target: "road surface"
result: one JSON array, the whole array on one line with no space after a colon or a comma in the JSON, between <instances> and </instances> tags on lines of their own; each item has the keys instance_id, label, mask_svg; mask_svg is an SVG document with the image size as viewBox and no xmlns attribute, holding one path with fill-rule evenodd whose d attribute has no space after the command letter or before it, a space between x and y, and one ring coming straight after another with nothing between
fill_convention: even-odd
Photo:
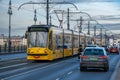
<instances>
[{"instance_id":1,"label":"road surface","mask_svg":"<svg viewBox=\"0 0 120 80\"><path fill-rule=\"evenodd\" d=\"M98 69L88 69L87 71L81 72L79 67L80 63L79 65L79 59L76 57L71 57L63 59L52 61L53 62L47 61L41 61L37 62L33 61L27 61L25 58L17 59L2 61L0 63L0 79L3 80L110 80L111 77L114 71L116 65L120 57L119 55L109 55L110 61L110 70L107 72L102 71L104 70Z\"/></svg>"}]
</instances>

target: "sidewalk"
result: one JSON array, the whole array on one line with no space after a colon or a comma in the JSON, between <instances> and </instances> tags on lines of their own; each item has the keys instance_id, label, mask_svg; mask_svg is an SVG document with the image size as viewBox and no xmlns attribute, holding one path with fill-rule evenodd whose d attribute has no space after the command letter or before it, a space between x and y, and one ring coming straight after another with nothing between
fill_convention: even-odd
<instances>
[{"instance_id":1,"label":"sidewalk","mask_svg":"<svg viewBox=\"0 0 120 80\"><path fill-rule=\"evenodd\" d=\"M25 53L27 51L12 51L10 52L0 52L0 55L12 54L21 53Z\"/></svg>"}]
</instances>

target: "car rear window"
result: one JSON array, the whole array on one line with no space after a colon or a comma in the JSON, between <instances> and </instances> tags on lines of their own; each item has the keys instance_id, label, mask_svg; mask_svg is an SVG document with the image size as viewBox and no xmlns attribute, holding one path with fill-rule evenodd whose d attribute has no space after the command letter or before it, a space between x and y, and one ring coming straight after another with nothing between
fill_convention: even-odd
<instances>
[{"instance_id":1,"label":"car rear window","mask_svg":"<svg viewBox=\"0 0 120 80\"><path fill-rule=\"evenodd\" d=\"M86 49L84 53L84 55L104 55L104 53L102 49Z\"/></svg>"},{"instance_id":2,"label":"car rear window","mask_svg":"<svg viewBox=\"0 0 120 80\"><path fill-rule=\"evenodd\" d=\"M96 45L88 45L85 47L99 47Z\"/></svg>"},{"instance_id":3,"label":"car rear window","mask_svg":"<svg viewBox=\"0 0 120 80\"><path fill-rule=\"evenodd\" d=\"M117 48L117 46L111 46L113 47L109 47L112 48Z\"/></svg>"},{"instance_id":4,"label":"car rear window","mask_svg":"<svg viewBox=\"0 0 120 80\"><path fill-rule=\"evenodd\" d=\"M86 47L95 47L97 46L89 45Z\"/></svg>"}]
</instances>

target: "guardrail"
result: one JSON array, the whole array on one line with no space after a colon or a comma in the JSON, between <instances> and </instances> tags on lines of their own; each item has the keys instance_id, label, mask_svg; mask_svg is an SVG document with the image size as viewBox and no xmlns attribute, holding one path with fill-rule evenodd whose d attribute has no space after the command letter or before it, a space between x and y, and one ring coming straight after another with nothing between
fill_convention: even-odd
<instances>
[{"instance_id":1,"label":"guardrail","mask_svg":"<svg viewBox=\"0 0 120 80\"><path fill-rule=\"evenodd\" d=\"M11 47L11 51L9 53L8 48L8 46L0 46L0 54L13 53L14 53L26 52L26 46L13 46Z\"/></svg>"}]
</instances>

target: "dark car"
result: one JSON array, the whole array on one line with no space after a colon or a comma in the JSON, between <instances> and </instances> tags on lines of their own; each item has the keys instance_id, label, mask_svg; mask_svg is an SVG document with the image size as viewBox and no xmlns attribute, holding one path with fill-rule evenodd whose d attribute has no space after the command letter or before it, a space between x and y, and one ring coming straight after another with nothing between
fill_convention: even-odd
<instances>
[{"instance_id":1,"label":"dark car","mask_svg":"<svg viewBox=\"0 0 120 80\"><path fill-rule=\"evenodd\" d=\"M106 73L109 69L109 62L107 54L104 48L102 47L86 47L84 51L80 57L80 71L83 71L87 69L88 68L102 68Z\"/></svg>"}]
</instances>

